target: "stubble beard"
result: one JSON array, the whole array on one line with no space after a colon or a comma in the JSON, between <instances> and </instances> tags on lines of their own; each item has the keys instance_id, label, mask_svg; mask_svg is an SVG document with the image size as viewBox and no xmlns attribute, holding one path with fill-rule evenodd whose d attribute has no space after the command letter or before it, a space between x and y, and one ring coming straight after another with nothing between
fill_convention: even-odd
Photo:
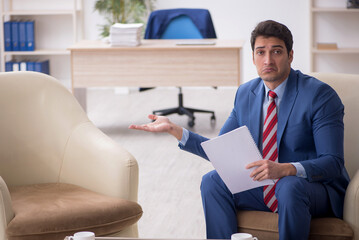
<instances>
[{"instance_id":1,"label":"stubble beard","mask_svg":"<svg viewBox=\"0 0 359 240\"><path fill-rule=\"evenodd\" d=\"M269 83L280 82L285 80L288 76L290 71L286 72L284 72L279 75L271 76L260 76L262 80Z\"/></svg>"}]
</instances>

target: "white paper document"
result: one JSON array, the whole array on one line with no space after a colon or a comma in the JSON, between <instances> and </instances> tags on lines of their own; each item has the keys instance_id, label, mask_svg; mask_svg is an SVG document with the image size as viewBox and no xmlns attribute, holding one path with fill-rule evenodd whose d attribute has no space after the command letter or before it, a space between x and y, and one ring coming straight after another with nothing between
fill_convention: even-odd
<instances>
[{"instance_id":1,"label":"white paper document","mask_svg":"<svg viewBox=\"0 0 359 240\"><path fill-rule=\"evenodd\" d=\"M246 169L246 164L263 159L247 127L243 126L232 131L219 136L202 143L201 142L202 147L216 170L229 189L233 194L254 188L266 185L274 185L274 180L255 181L250 177L250 173L255 169Z\"/></svg>"}]
</instances>

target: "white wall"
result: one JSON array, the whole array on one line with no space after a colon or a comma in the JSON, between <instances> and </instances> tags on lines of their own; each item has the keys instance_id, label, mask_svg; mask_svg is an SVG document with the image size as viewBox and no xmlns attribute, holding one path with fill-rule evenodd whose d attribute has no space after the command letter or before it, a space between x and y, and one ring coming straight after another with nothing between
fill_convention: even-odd
<instances>
[{"instance_id":1,"label":"white wall","mask_svg":"<svg viewBox=\"0 0 359 240\"><path fill-rule=\"evenodd\" d=\"M210 10L218 38L223 39L245 39L245 44L242 55L242 80L247 81L257 76L255 68L252 63L251 49L249 41L251 32L258 22L269 19L275 20L287 25L292 32L294 40L294 55L293 68L298 69L304 72L308 72L310 67L309 59L310 55L309 48L310 48L309 39L309 0L219 0L156 0L156 9L175 8L205 8ZM90 39L97 39L99 34L97 25L103 21L102 17L92 11L95 0L85 0L85 15L84 16L86 25L85 32L85 38Z\"/></svg>"}]
</instances>

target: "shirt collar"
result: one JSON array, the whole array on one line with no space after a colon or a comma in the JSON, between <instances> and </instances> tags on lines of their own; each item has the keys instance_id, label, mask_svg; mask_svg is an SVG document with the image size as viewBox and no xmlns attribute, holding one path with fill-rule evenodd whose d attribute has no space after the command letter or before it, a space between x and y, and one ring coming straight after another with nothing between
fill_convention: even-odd
<instances>
[{"instance_id":1,"label":"shirt collar","mask_svg":"<svg viewBox=\"0 0 359 240\"><path fill-rule=\"evenodd\" d=\"M288 78L286 78L282 83L273 90L276 94L278 99L281 99L283 96L285 90L285 86L286 88ZM267 95L265 95L268 101L268 93L270 89L268 88L264 82L263 82L265 89L265 94Z\"/></svg>"}]
</instances>

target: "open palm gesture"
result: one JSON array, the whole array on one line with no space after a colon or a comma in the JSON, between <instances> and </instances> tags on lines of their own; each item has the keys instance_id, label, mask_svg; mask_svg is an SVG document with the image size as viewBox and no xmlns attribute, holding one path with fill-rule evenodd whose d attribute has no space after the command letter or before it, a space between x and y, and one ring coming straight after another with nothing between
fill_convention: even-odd
<instances>
[{"instance_id":1,"label":"open palm gesture","mask_svg":"<svg viewBox=\"0 0 359 240\"><path fill-rule=\"evenodd\" d=\"M130 125L129 128L132 129L141 130L151 132L165 132L170 134L177 138L179 140L181 139L182 135L182 129L181 127L177 125L172 123L167 117L163 116L159 116L151 114L147 117L153 121L153 122L147 124L137 125Z\"/></svg>"},{"instance_id":2,"label":"open palm gesture","mask_svg":"<svg viewBox=\"0 0 359 240\"><path fill-rule=\"evenodd\" d=\"M155 121L152 122L147 124L137 125L130 125L129 128L131 129L142 130L150 132L167 132L169 131L171 127L171 123L167 117L162 116L158 116L151 114L147 117L150 119Z\"/></svg>"}]
</instances>

